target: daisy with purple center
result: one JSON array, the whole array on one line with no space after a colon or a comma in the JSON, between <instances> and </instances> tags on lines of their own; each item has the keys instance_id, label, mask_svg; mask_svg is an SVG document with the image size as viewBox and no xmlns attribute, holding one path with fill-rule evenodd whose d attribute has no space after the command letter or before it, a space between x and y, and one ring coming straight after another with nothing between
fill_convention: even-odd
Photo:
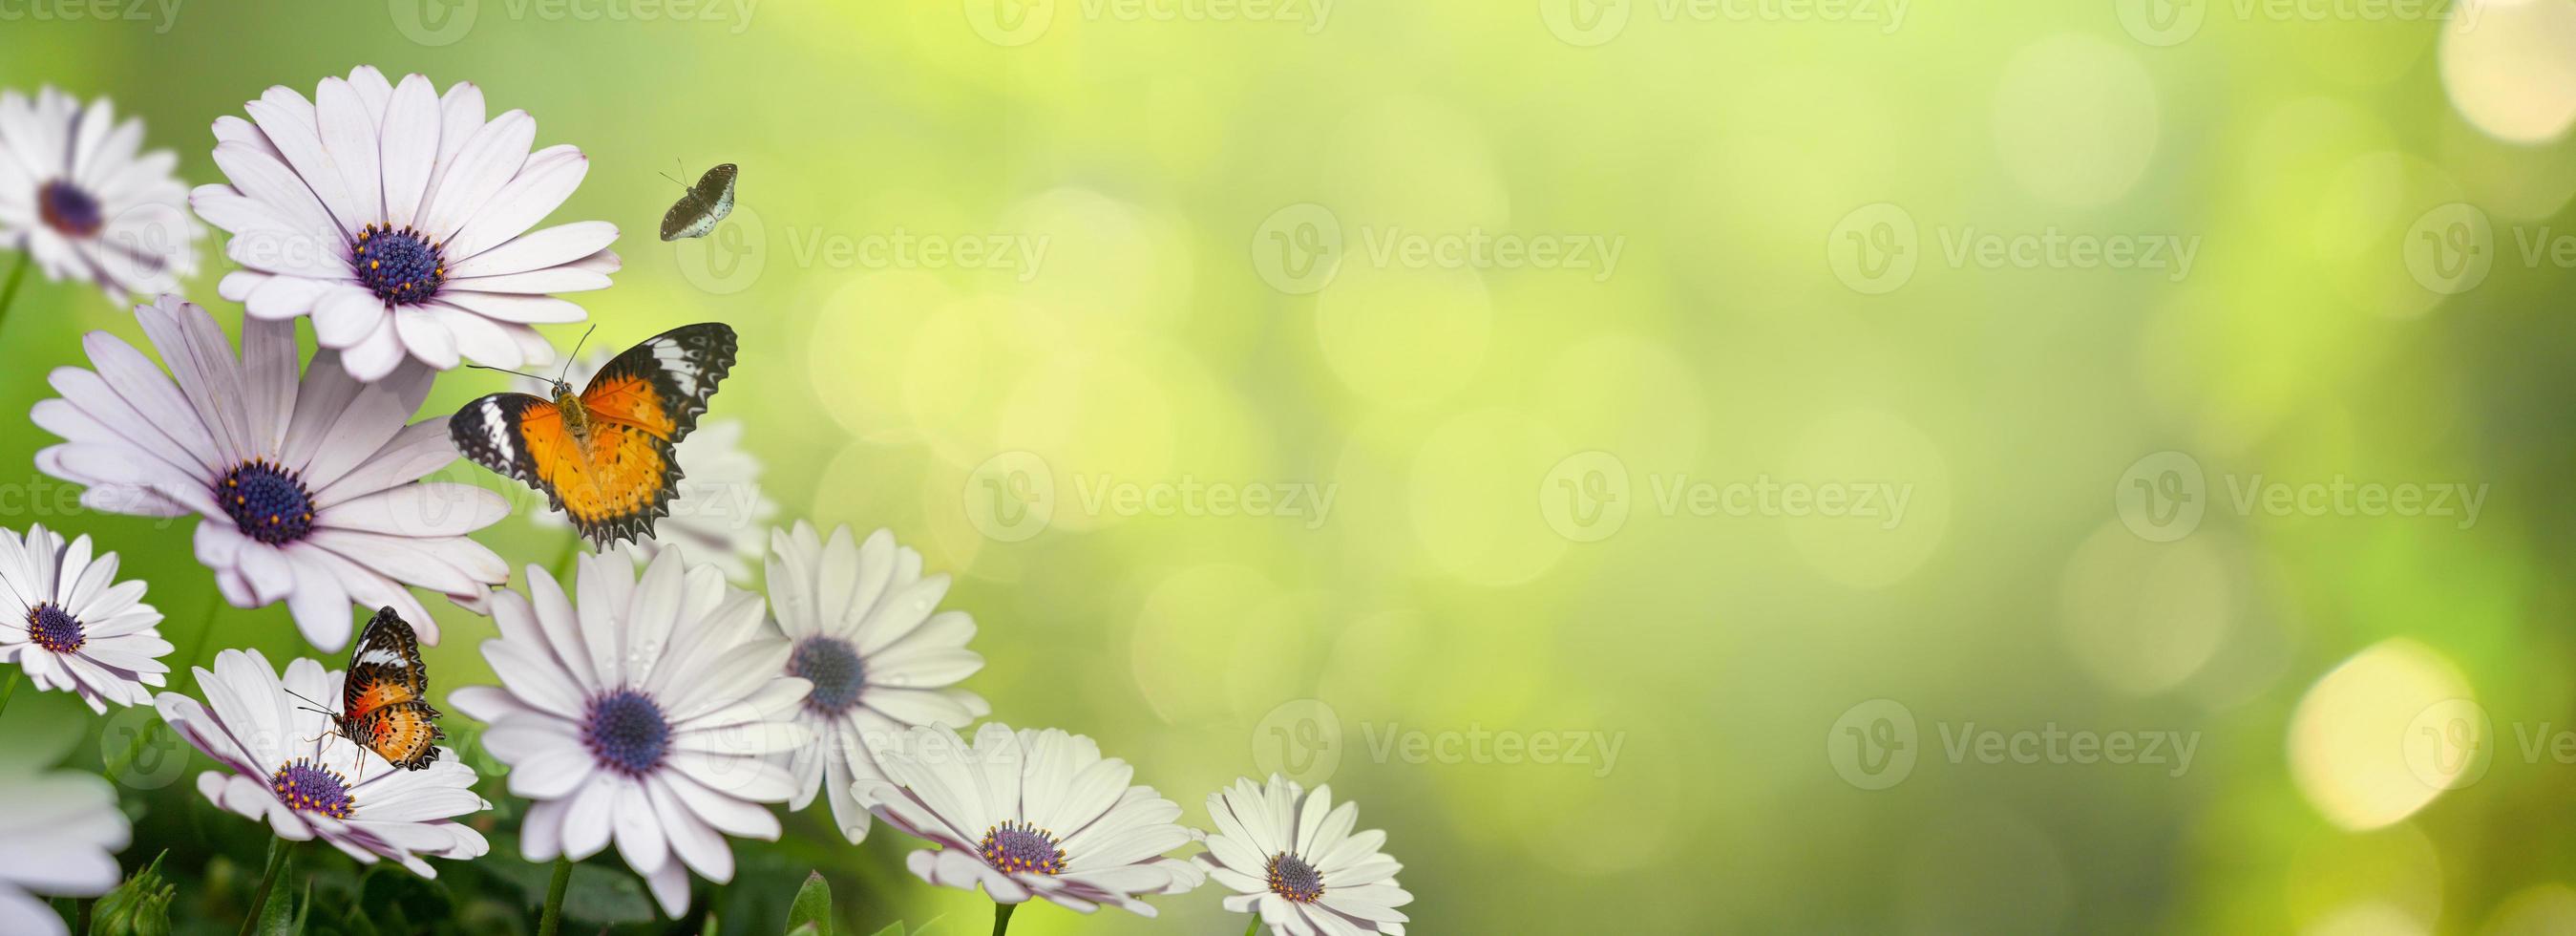
<instances>
[{"instance_id":1,"label":"daisy with purple center","mask_svg":"<svg viewBox=\"0 0 2576 936\"><path fill-rule=\"evenodd\" d=\"M154 688L165 684L168 667L158 659L174 649L155 630L163 615L142 600L147 586L141 581L116 582L118 559L115 553L95 554L89 537L83 536L66 544L62 536L38 524L23 538L13 530L0 529L0 663L14 662L38 689L72 691L96 712L103 714L110 702L123 706L149 703Z\"/></svg>"},{"instance_id":2,"label":"daisy with purple center","mask_svg":"<svg viewBox=\"0 0 2576 936\"><path fill-rule=\"evenodd\" d=\"M293 323L246 319L239 354L204 309L166 296L135 311L169 373L124 341L100 331L83 339L94 369L56 368L48 379L62 396L35 404L33 423L65 440L36 454L39 469L85 486L82 506L107 512L160 517L200 516L194 535L197 558L214 572L220 591L237 608L285 602L308 641L325 652L345 648L353 631L351 607L394 607L429 644L438 641L437 625L408 587L434 588L473 609L508 573L500 557L466 536L507 516L507 503L496 493L467 484L422 480L457 460L444 416L408 424L429 392L432 372L417 366L400 368L373 385L361 385L340 367L337 352L321 350L299 378Z\"/></svg>"},{"instance_id":3,"label":"daisy with purple center","mask_svg":"<svg viewBox=\"0 0 2576 936\"><path fill-rule=\"evenodd\" d=\"M186 210L186 185L174 175L176 156L168 150L141 151L144 128L138 118L118 122L111 102L103 97L84 105L67 93L45 86L31 99L15 90L0 92L0 245L22 250L53 281L84 280L98 284L113 305L124 305L129 294L150 295L178 290L180 281L197 272L196 244L205 230Z\"/></svg>"},{"instance_id":4,"label":"daisy with purple center","mask_svg":"<svg viewBox=\"0 0 2576 936\"><path fill-rule=\"evenodd\" d=\"M982 656L966 648L977 627L963 611L936 611L950 583L947 574L924 577L922 556L880 529L859 544L847 527L837 527L827 544L811 524L799 521L792 530L773 531L766 581L778 626L795 646L784 673L811 681L815 689L795 715L822 743L795 749L787 762L800 787L789 808L805 809L820 791L828 794L836 823L852 843L862 840L869 829L869 813L855 795L859 780L883 781L871 749L899 739L913 726L961 727L989 714L991 706L979 695L955 685L983 667Z\"/></svg>"},{"instance_id":5,"label":"daisy with purple center","mask_svg":"<svg viewBox=\"0 0 2576 936\"><path fill-rule=\"evenodd\" d=\"M876 753L886 780L860 780L860 797L881 820L940 847L909 854L907 868L931 883L971 890L980 886L997 905L996 934L1003 933L1016 906L1036 896L1086 914L1108 904L1150 917L1157 911L1139 895L1184 893L1205 881L1198 866L1163 854L1192 840L1190 832L1175 823L1181 809L1148 786L1128 786L1134 770L1122 760L1103 757L1092 739L1054 729L1017 731L989 721L980 727L971 746L948 728L918 727Z\"/></svg>"},{"instance_id":6,"label":"daisy with purple center","mask_svg":"<svg viewBox=\"0 0 2576 936\"><path fill-rule=\"evenodd\" d=\"M1210 851L1197 857L1215 882L1237 892L1222 903L1230 911L1254 913L1274 936L1362 936L1373 933L1403 936L1408 917L1394 908L1410 903L1413 897L1394 880L1402 865L1381 853L1386 834L1380 830L1355 831L1357 808L1353 802L1333 803L1329 786L1319 786L1307 797L1300 785L1274 774L1265 786L1246 779L1209 796L1206 804L1218 831L1205 839Z\"/></svg>"},{"instance_id":7,"label":"daisy with purple center","mask_svg":"<svg viewBox=\"0 0 2576 936\"><path fill-rule=\"evenodd\" d=\"M712 565L685 566L677 552L663 551L638 575L631 553L579 557L573 597L542 569L527 569L527 594L504 590L492 602L500 636L481 645L501 685L459 687L448 698L457 712L488 723L483 744L510 768L508 789L531 800L520 837L528 861L580 861L614 845L670 916L678 919L691 905L690 870L719 884L731 881L735 865L725 835L776 841L783 829L764 804L785 801L795 792L795 781L772 755L810 743L812 735L789 719L811 689L809 682L779 675L791 648L764 628L761 597L731 587Z\"/></svg>"},{"instance_id":8,"label":"daisy with purple center","mask_svg":"<svg viewBox=\"0 0 2576 936\"><path fill-rule=\"evenodd\" d=\"M488 119L482 91L470 82L450 86L442 95L425 75L411 74L395 85L373 67L359 67L347 77L322 79L312 100L280 85L245 105L249 120L229 116L216 120L214 160L231 183L195 188L189 203L210 223L231 233L226 254L245 268L225 275L217 290L256 318L275 321L311 316L320 345L337 351L348 372L364 382L381 379L407 358L447 371L467 360L502 369L547 363L554 353L532 325L582 321L584 309L552 294L605 288L621 262L608 248L619 232L606 221L585 221L531 230L570 196L588 171L586 156L569 144L532 151L535 119L516 109Z\"/></svg>"},{"instance_id":9,"label":"daisy with purple center","mask_svg":"<svg viewBox=\"0 0 2576 936\"><path fill-rule=\"evenodd\" d=\"M212 671L194 670L204 703L173 691L160 694L155 707L178 734L226 769L200 773L196 787L207 800L226 810L268 824L276 836L291 843L319 838L364 864L389 859L425 878L437 875L423 857L468 860L489 852L487 840L456 819L491 806L472 791L477 775L449 750L423 770L398 770L376 753L335 732L331 717L302 701L339 699L344 674L305 657L290 661L283 678L257 650L225 650L218 654Z\"/></svg>"}]
</instances>

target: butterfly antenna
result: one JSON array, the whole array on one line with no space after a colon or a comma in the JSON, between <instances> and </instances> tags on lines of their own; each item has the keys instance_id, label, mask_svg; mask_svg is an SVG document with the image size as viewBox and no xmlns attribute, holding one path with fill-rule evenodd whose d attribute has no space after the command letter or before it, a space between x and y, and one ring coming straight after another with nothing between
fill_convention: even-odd
<instances>
[{"instance_id":1,"label":"butterfly antenna","mask_svg":"<svg viewBox=\"0 0 2576 936\"><path fill-rule=\"evenodd\" d=\"M566 357L563 374L556 382L561 383L568 381L569 372L586 342L596 330L597 326L594 322L577 342L572 354Z\"/></svg>"},{"instance_id":2,"label":"butterfly antenna","mask_svg":"<svg viewBox=\"0 0 2576 936\"><path fill-rule=\"evenodd\" d=\"M466 364L469 368L493 371L511 374L542 382L548 380L540 376L516 370L476 364Z\"/></svg>"},{"instance_id":3,"label":"butterfly antenna","mask_svg":"<svg viewBox=\"0 0 2576 936\"><path fill-rule=\"evenodd\" d=\"M284 689L288 694L292 695L308 704L308 706L318 706L322 704L304 696L291 689ZM314 711L328 715L337 714L325 709L308 707L304 710Z\"/></svg>"}]
</instances>

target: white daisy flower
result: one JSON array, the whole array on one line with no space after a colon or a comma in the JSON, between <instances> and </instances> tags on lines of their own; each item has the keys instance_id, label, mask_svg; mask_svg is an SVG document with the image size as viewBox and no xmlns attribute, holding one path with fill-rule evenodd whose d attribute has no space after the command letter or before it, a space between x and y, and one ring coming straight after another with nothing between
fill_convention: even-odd
<instances>
[{"instance_id":1,"label":"white daisy flower","mask_svg":"<svg viewBox=\"0 0 2576 936\"><path fill-rule=\"evenodd\" d=\"M312 101L281 85L245 105L250 118L217 119L213 159L232 184L197 187L189 202L208 222L231 233L226 254L245 268L222 278L218 292L264 320L312 317L320 345L341 351L344 366L362 381L380 380L408 356L445 371L465 360L510 369L552 360L552 351L531 325L582 321L584 309L551 294L605 288L621 261L607 249L619 232L607 221L583 221L530 231L569 197L587 173L587 159L576 146L556 145L530 153L536 130L534 119L517 109L488 119L481 90L461 82L438 94L427 77L412 73L395 86L373 67L359 67L346 78L322 79Z\"/></svg>"},{"instance_id":2,"label":"white daisy flower","mask_svg":"<svg viewBox=\"0 0 2576 936\"><path fill-rule=\"evenodd\" d=\"M142 600L147 586L141 581L116 582L117 554L95 555L88 535L68 543L39 523L22 539L17 532L0 528L0 663L15 662L38 689L73 691L97 713L104 713L110 701L122 707L150 702L153 687L165 685L168 667L158 659L174 649L155 629L164 616Z\"/></svg>"},{"instance_id":3,"label":"white daisy flower","mask_svg":"<svg viewBox=\"0 0 2576 936\"><path fill-rule=\"evenodd\" d=\"M637 556L648 561L665 547L680 550L688 562L709 562L722 569L731 583L749 585L753 561L759 558L766 542L767 523L780 509L759 487L765 465L742 447L744 424L735 419L707 419L675 447L675 459L683 474L666 515L656 522L653 535L632 540ZM575 388L583 387L614 355L604 351L586 355L572 365L564 380ZM538 509L533 515L538 526L568 529L572 527L564 512ZM554 391L553 382L526 379L519 390L551 400Z\"/></svg>"},{"instance_id":4,"label":"white daisy flower","mask_svg":"<svg viewBox=\"0 0 2576 936\"><path fill-rule=\"evenodd\" d=\"M345 674L305 657L289 662L283 680L259 651L230 649L218 653L213 671L194 670L206 704L172 691L159 694L155 706L178 734L227 769L200 773L196 788L212 803L248 818L266 821L277 836L290 841L324 840L363 864L389 858L424 878L437 874L422 858L471 859L489 852L483 835L455 819L491 807L473 792L476 774L449 750L422 770L403 770L336 732L331 717L304 700L337 700Z\"/></svg>"},{"instance_id":5,"label":"white daisy flower","mask_svg":"<svg viewBox=\"0 0 2576 936\"><path fill-rule=\"evenodd\" d=\"M685 566L676 552L664 552L638 576L629 555L581 556L576 576L577 609L554 579L535 566L527 569L528 595L502 590L492 604L500 635L481 646L502 686L463 686L449 695L456 711L489 724L482 743L506 765L510 792L533 800L521 828L524 857L533 862L586 859L614 841L623 859L645 879L664 911L676 919L690 907L689 870L718 883L730 882L735 864L724 835L776 841L782 826L762 803L782 802L795 793L795 779L769 756L810 742L812 736L788 719L811 689L807 681L778 676L791 647L764 629L760 596L732 588L712 565Z\"/></svg>"},{"instance_id":6,"label":"white daisy flower","mask_svg":"<svg viewBox=\"0 0 2576 936\"><path fill-rule=\"evenodd\" d=\"M61 936L69 930L45 897L97 897L117 886L122 876L114 855L131 843L131 823L117 807L116 792L105 778L81 771L51 771L13 752L0 752L0 800L9 806L0 812L0 844L10 860L0 863L0 933Z\"/></svg>"},{"instance_id":7,"label":"white daisy flower","mask_svg":"<svg viewBox=\"0 0 2576 936\"><path fill-rule=\"evenodd\" d=\"M1209 851L1197 857L1214 881L1237 892L1222 903L1231 912L1257 912L1273 936L1357 936L1374 933L1402 936L1408 916L1394 909L1413 900L1394 878L1402 865L1380 852L1386 837L1382 830L1355 832L1356 803L1333 804L1329 786L1321 786L1305 797L1300 785L1274 774L1265 787L1243 778L1231 788L1208 795L1207 805L1218 831L1206 839Z\"/></svg>"},{"instance_id":8,"label":"white daisy flower","mask_svg":"<svg viewBox=\"0 0 2576 936\"><path fill-rule=\"evenodd\" d=\"M37 466L56 477L88 486L80 502L93 510L157 517L198 516L195 551L231 604L248 609L285 601L306 638L324 652L345 648L353 633L351 606L396 608L428 644L437 642L437 624L405 585L435 589L472 608L508 576L507 564L467 535L507 516L507 503L498 494L469 484L421 481L457 459L444 416L405 425L430 391L431 371L405 366L373 385L361 385L341 369L336 352L320 351L299 381L293 323L246 319L238 358L211 315L166 295L155 305L137 307L137 318L169 368L168 377L137 349L102 331L83 339L94 370L56 368L48 378L62 397L40 401L31 412L35 424L67 440L37 453Z\"/></svg>"},{"instance_id":9,"label":"white daisy flower","mask_svg":"<svg viewBox=\"0 0 2576 936\"><path fill-rule=\"evenodd\" d=\"M142 153L143 125L138 118L117 122L112 102L102 97L85 106L68 94L46 86L31 99L14 90L0 92L0 244L24 250L52 281L85 280L99 285L113 304L124 305L128 294L151 295L178 290L180 281L197 271L196 245L205 230L186 210L187 186L173 174L177 157L167 149Z\"/></svg>"},{"instance_id":10,"label":"white daisy flower","mask_svg":"<svg viewBox=\"0 0 2576 936\"><path fill-rule=\"evenodd\" d=\"M795 749L788 762L800 785L790 809L805 809L820 790L828 792L835 821L852 843L865 838L870 814L855 797L856 780L883 781L871 749L898 740L912 726L962 727L991 713L985 698L954 685L982 668L983 657L965 648L977 628L963 611L932 613L950 583L945 573L924 578L922 556L881 528L860 545L847 527L836 528L827 546L810 523L799 521L792 530L774 531L766 579L777 624L795 645L784 672L811 681L815 688L795 717L825 743Z\"/></svg>"},{"instance_id":11,"label":"white daisy flower","mask_svg":"<svg viewBox=\"0 0 2576 936\"><path fill-rule=\"evenodd\" d=\"M1204 881L1204 873L1193 864L1163 854L1192 840L1189 832L1175 823L1181 809L1148 786L1128 786L1134 770L1121 759L1104 759L1092 739L1054 729L1017 731L990 721L981 726L971 747L949 728L921 727L876 753L887 780L860 780L861 798L880 820L941 847L910 853L906 866L931 883L971 890L979 886L1004 909L1038 896L1086 914L1107 903L1149 917L1157 912L1137 895L1185 893Z\"/></svg>"}]
</instances>

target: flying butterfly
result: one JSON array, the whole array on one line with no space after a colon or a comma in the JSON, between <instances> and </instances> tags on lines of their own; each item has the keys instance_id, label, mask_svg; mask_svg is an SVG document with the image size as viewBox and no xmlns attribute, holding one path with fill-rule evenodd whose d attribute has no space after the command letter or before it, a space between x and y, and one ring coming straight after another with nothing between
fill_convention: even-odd
<instances>
[{"instance_id":1,"label":"flying butterfly","mask_svg":"<svg viewBox=\"0 0 2576 936\"><path fill-rule=\"evenodd\" d=\"M720 164L706 171L695 185L690 187L666 212L659 229L660 239L664 241L705 236L733 209L737 168L736 164Z\"/></svg>"},{"instance_id":2,"label":"flying butterfly","mask_svg":"<svg viewBox=\"0 0 2576 936\"><path fill-rule=\"evenodd\" d=\"M331 717L335 732L376 753L399 769L423 770L438 758L436 743L445 737L435 720L442 714L426 701L427 679L416 633L391 607L384 607L364 626L352 651L345 674L340 711L313 709Z\"/></svg>"},{"instance_id":3,"label":"flying butterfly","mask_svg":"<svg viewBox=\"0 0 2576 936\"><path fill-rule=\"evenodd\" d=\"M667 513L682 475L674 449L691 431L737 359L736 332L722 323L702 323L673 329L637 345L607 362L578 394L562 379L553 380L553 400L522 393L495 393L467 403L449 423L451 439L466 457L497 473L513 477L548 496L551 508L563 511L581 533L599 547L650 535L654 523Z\"/></svg>"}]
</instances>

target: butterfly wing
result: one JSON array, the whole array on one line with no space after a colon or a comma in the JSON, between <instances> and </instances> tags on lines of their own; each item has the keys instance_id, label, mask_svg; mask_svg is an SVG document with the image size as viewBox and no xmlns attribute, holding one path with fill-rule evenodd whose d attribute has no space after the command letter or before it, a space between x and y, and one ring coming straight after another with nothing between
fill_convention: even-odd
<instances>
[{"instance_id":1,"label":"butterfly wing","mask_svg":"<svg viewBox=\"0 0 2576 936\"><path fill-rule=\"evenodd\" d=\"M666 515L683 474L676 460L676 444L689 434L736 359L736 335L720 322L681 327L640 343L603 366L580 396L588 438L587 451L574 444L567 469L551 469L541 454L535 471L549 480L556 503L593 542L601 546L651 535L655 521Z\"/></svg>"},{"instance_id":2,"label":"butterfly wing","mask_svg":"<svg viewBox=\"0 0 2576 936\"><path fill-rule=\"evenodd\" d=\"M732 164L724 164L712 168L666 212L660 227L660 238L665 241L705 236L731 211L734 200L734 184L738 168Z\"/></svg>"},{"instance_id":3,"label":"butterfly wing","mask_svg":"<svg viewBox=\"0 0 2576 936\"><path fill-rule=\"evenodd\" d=\"M399 768L421 770L437 757L435 742L445 736L434 720L441 714L425 700L428 682L415 631L390 607L381 609L361 632L350 658L343 686L340 729L354 741L376 751Z\"/></svg>"},{"instance_id":4,"label":"butterfly wing","mask_svg":"<svg viewBox=\"0 0 2576 936\"><path fill-rule=\"evenodd\" d=\"M452 418L449 427L452 442L465 457L495 472L519 480L547 496L551 509L566 510L567 504L587 497L597 485L588 479L589 460L554 402L526 394L507 393L490 395L470 402Z\"/></svg>"},{"instance_id":5,"label":"butterfly wing","mask_svg":"<svg viewBox=\"0 0 2576 936\"><path fill-rule=\"evenodd\" d=\"M580 397L593 419L629 426L676 444L687 436L708 407L709 400L737 361L737 335L724 323L704 323L679 327L640 343L601 367Z\"/></svg>"}]
</instances>

